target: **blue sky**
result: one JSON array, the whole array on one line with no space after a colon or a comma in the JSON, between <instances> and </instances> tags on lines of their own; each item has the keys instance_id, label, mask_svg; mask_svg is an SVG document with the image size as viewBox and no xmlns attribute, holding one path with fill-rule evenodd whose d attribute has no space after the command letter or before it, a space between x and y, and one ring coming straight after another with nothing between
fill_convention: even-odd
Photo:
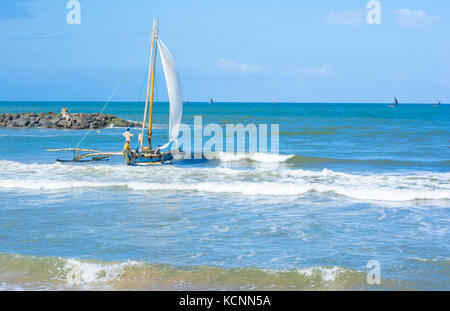
<instances>
[{"instance_id":1,"label":"blue sky","mask_svg":"<svg viewBox=\"0 0 450 311\"><path fill-rule=\"evenodd\" d=\"M113 99L117 101L143 99L139 94L146 75L152 19L156 17L160 19L160 36L174 56L181 78L184 97L192 101L206 101L213 98L217 101L358 102L390 102L395 94L401 102L434 102L439 97L446 102L450 101L450 23L450 1L381 0L381 25L370 25L366 23L367 0L279 1L245 1L241 0L213 1L81 0L81 25L69 25L66 21L68 0L0 0L0 100L40 100L105 101L123 75L129 70L127 77ZM159 100L166 100L163 76L158 73L157 94Z\"/></svg>"}]
</instances>

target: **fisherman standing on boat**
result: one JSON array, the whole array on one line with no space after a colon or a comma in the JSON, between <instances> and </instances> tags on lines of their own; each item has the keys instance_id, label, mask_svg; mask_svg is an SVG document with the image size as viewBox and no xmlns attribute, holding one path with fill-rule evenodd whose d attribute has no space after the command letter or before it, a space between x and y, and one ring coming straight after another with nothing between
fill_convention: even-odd
<instances>
[{"instance_id":1,"label":"fisherman standing on boat","mask_svg":"<svg viewBox=\"0 0 450 311\"><path fill-rule=\"evenodd\" d=\"M131 137L135 135L130 133L130 128L127 128L126 132L125 132L122 134L125 138L126 142L125 143L124 149L130 149ZM128 144L128 148L126 148L127 146Z\"/></svg>"},{"instance_id":2,"label":"fisherman standing on boat","mask_svg":"<svg viewBox=\"0 0 450 311\"><path fill-rule=\"evenodd\" d=\"M126 150L131 150L130 143L131 142L126 142L123 149Z\"/></svg>"}]
</instances>

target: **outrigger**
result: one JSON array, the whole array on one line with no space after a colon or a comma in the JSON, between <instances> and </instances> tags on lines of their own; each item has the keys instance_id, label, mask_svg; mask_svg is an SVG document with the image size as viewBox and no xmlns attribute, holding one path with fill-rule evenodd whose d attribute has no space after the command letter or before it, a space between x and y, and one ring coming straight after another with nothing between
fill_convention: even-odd
<instances>
[{"instance_id":1,"label":"outrigger","mask_svg":"<svg viewBox=\"0 0 450 311\"><path fill-rule=\"evenodd\" d=\"M148 73L147 93L141 133L139 135L139 147L134 150L132 150L128 143L122 152L105 152L88 149L71 148L63 149L54 149L46 150L51 152L72 151L74 154L72 160L56 160L60 162L78 162L101 161L107 160L109 157L117 155L124 157L127 165L146 165L170 163L173 159L173 155L171 151L161 151L176 144L180 128L183 106L181 90L179 78L172 55L158 36L159 21L154 19L153 26L150 60L149 64ZM169 130L169 140L166 144L154 149L152 147L152 136L154 91L156 62L156 55L159 48L161 61L166 82L170 105ZM148 146L143 146L146 124L147 113L149 118L147 136ZM77 146L88 135L89 131Z\"/></svg>"},{"instance_id":2,"label":"outrigger","mask_svg":"<svg viewBox=\"0 0 450 311\"><path fill-rule=\"evenodd\" d=\"M105 152L88 149L70 148L64 149L50 149L46 151L51 152L60 152L71 151L73 152L73 156L72 160L57 159L58 162L79 162L102 161L106 161L110 157L116 155L123 155L119 152Z\"/></svg>"}]
</instances>

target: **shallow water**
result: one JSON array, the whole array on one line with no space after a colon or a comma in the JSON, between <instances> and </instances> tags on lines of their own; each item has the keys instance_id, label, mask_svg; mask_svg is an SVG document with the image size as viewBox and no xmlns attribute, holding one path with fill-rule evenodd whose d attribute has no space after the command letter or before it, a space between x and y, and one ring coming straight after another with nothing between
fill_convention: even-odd
<instances>
[{"instance_id":1,"label":"shallow water","mask_svg":"<svg viewBox=\"0 0 450 311\"><path fill-rule=\"evenodd\" d=\"M175 161L172 165L152 167L127 167L119 156L106 162L71 164L54 163L56 158L70 158L71 154L48 153L45 149L74 147L86 131L46 129L0 129L0 289L290 289L294 290L375 289L450 289L449 249L450 155L449 149L450 111L448 106L402 105L394 109L378 104L294 104L218 103L214 105L192 103L185 104L183 122L192 125L194 115L202 115L204 125L210 122L221 124L231 123L280 124L280 155L263 153L249 154L218 153L216 159ZM0 103L0 113L59 111L63 106L74 112L98 112L104 103ZM80 147L119 152L123 144L122 129L113 128L92 132ZM141 103L111 103L105 111L130 120L140 120ZM154 143L163 144L167 136L167 104L156 104ZM381 267L381 285L369 285L366 280L368 260L377 260Z\"/></svg>"}]
</instances>

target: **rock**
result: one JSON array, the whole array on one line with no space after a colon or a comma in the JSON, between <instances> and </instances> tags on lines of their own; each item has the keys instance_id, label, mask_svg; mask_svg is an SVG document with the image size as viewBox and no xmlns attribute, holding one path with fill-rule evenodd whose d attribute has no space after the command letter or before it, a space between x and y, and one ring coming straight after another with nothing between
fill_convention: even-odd
<instances>
[{"instance_id":1,"label":"rock","mask_svg":"<svg viewBox=\"0 0 450 311\"><path fill-rule=\"evenodd\" d=\"M39 121L39 126L45 128L51 128L53 125L53 123L49 120L45 118L44 118Z\"/></svg>"},{"instance_id":2,"label":"rock","mask_svg":"<svg viewBox=\"0 0 450 311\"><path fill-rule=\"evenodd\" d=\"M62 128L66 127L66 123L67 121L63 119L59 121L56 123L56 125L57 127Z\"/></svg>"},{"instance_id":3,"label":"rock","mask_svg":"<svg viewBox=\"0 0 450 311\"><path fill-rule=\"evenodd\" d=\"M37 117L30 117L29 122L29 126L31 127L39 125L39 119L38 121Z\"/></svg>"},{"instance_id":4,"label":"rock","mask_svg":"<svg viewBox=\"0 0 450 311\"><path fill-rule=\"evenodd\" d=\"M63 118L59 115L54 115L56 116L52 116L52 118L50 120L51 123L54 124L55 127L59 121L60 122L62 119Z\"/></svg>"},{"instance_id":5,"label":"rock","mask_svg":"<svg viewBox=\"0 0 450 311\"><path fill-rule=\"evenodd\" d=\"M15 123L15 127L24 127L28 125L29 125L30 121L29 123L29 120L20 118L19 120L14 121Z\"/></svg>"},{"instance_id":6,"label":"rock","mask_svg":"<svg viewBox=\"0 0 450 311\"><path fill-rule=\"evenodd\" d=\"M111 119L110 124L114 125L116 127L126 127L130 126L130 122L116 117Z\"/></svg>"},{"instance_id":7,"label":"rock","mask_svg":"<svg viewBox=\"0 0 450 311\"><path fill-rule=\"evenodd\" d=\"M46 113L14 113L0 114L0 127L31 127L54 128L85 129L99 129L108 127L112 125L119 127L140 126L139 121L133 124L130 122L122 119L110 114L100 114L96 113L92 114L84 113L74 113L69 115L67 110L63 109L61 114L52 112Z\"/></svg>"},{"instance_id":8,"label":"rock","mask_svg":"<svg viewBox=\"0 0 450 311\"><path fill-rule=\"evenodd\" d=\"M81 128L82 129L88 129L90 127L90 123L86 120L82 120L79 124L79 125Z\"/></svg>"},{"instance_id":9,"label":"rock","mask_svg":"<svg viewBox=\"0 0 450 311\"><path fill-rule=\"evenodd\" d=\"M96 120L91 123L90 124L90 128L97 129L103 128L106 127L106 123L104 121L100 120Z\"/></svg>"}]
</instances>

